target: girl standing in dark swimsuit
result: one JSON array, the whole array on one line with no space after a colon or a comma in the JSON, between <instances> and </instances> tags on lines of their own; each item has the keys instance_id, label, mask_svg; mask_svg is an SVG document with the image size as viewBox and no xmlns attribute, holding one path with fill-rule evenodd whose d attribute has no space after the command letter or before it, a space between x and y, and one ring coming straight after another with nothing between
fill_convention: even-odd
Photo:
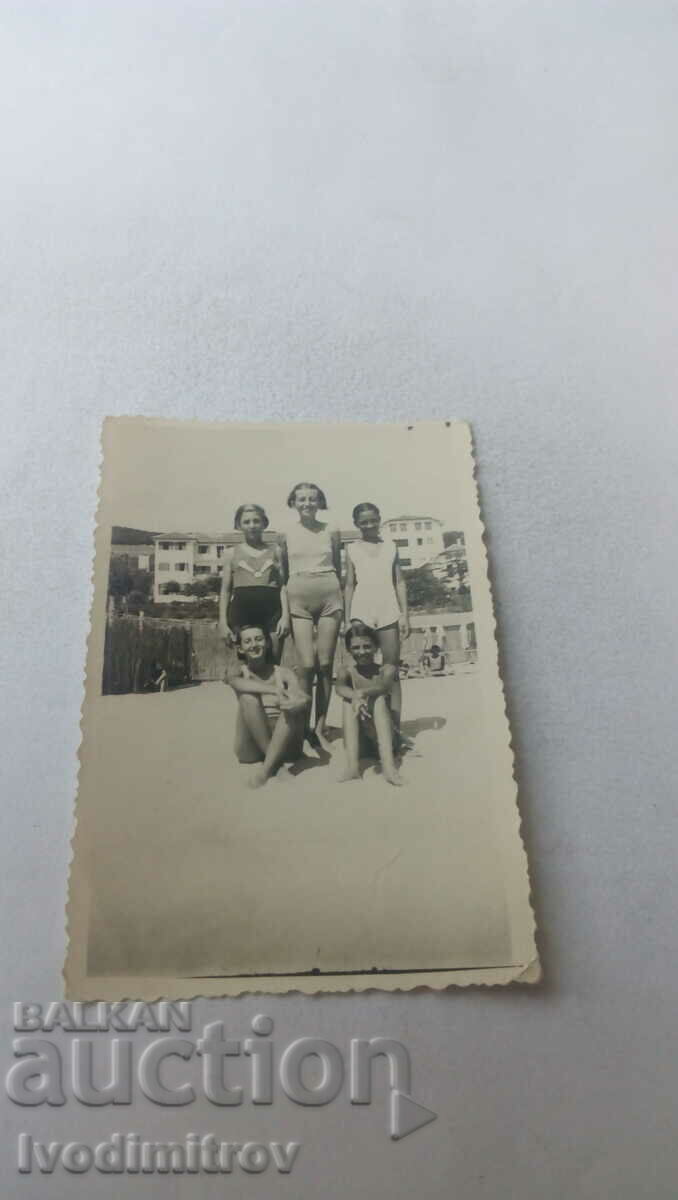
<instances>
[{"instance_id":1,"label":"girl standing in dark swimsuit","mask_svg":"<svg viewBox=\"0 0 678 1200\"><path fill-rule=\"evenodd\" d=\"M222 635L231 643L236 643L239 629L246 625L257 625L270 635L275 663L280 663L284 639L290 628L287 592L283 584L283 565L281 548L276 544L270 545L263 542L263 534L269 523L265 510L259 504L243 504L237 509L233 526L244 534L244 541L225 554L219 613L219 625Z\"/></svg>"}]
</instances>

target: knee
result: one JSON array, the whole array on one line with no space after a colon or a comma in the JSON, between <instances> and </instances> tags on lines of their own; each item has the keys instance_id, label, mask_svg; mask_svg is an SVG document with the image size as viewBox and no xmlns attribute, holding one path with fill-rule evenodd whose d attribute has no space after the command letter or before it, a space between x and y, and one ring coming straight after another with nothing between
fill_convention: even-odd
<instances>
[{"instance_id":1,"label":"knee","mask_svg":"<svg viewBox=\"0 0 678 1200\"><path fill-rule=\"evenodd\" d=\"M321 673L325 675L331 674L333 666L333 657L328 660L323 656L323 657L319 659L318 668Z\"/></svg>"}]
</instances>

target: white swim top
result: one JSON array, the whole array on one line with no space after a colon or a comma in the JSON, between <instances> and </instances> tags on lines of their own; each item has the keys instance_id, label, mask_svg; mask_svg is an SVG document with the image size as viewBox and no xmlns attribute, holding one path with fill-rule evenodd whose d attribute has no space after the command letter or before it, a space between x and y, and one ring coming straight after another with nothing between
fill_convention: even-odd
<instances>
[{"instance_id":1,"label":"white swim top","mask_svg":"<svg viewBox=\"0 0 678 1200\"><path fill-rule=\"evenodd\" d=\"M388 594L393 593L393 565L398 551L393 541L387 539L380 542L374 543L358 540L348 543L347 552L356 569L357 583L359 588L380 593L384 591Z\"/></svg>"},{"instance_id":2,"label":"white swim top","mask_svg":"<svg viewBox=\"0 0 678 1200\"><path fill-rule=\"evenodd\" d=\"M286 535L289 567L289 575L304 574L317 575L335 572L332 550L332 532L326 523L319 523L321 527L316 531L307 528L299 522L289 528Z\"/></svg>"}]
</instances>

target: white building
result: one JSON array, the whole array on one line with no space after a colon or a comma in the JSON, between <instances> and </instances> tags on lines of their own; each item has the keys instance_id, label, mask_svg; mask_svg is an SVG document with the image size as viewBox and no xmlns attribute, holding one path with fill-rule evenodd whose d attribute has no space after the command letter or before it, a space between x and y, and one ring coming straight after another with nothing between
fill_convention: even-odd
<instances>
[{"instance_id":1,"label":"white building","mask_svg":"<svg viewBox=\"0 0 678 1200\"><path fill-rule=\"evenodd\" d=\"M223 557L225 550L241 542L244 536L235 530L223 535L211 535L195 533L162 533L155 537L155 568L153 597L156 602L166 600L193 601L196 597L174 591L174 587L167 591L167 584L178 585L182 589L188 584L207 580L212 576L221 576L223 572ZM276 536L267 531L264 535L264 541L274 541Z\"/></svg>"},{"instance_id":2,"label":"white building","mask_svg":"<svg viewBox=\"0 0 678 1200\"><path fill-rule=\"evenodd\" d=\"M174 591L174 587L167 591L167 584L178 585L182 588L187 584L206 579L213 575L220 575L223 571L223 553L228 542L225 537L220 540L211 535L167 533L155 537L155 551L154 598L155 602L168 598L175 600L190 600L194 598ZM230 545L235 540L231 534Z\"/></svg>"},{"instance_id":3,"label":"white building","mask_svg":"<svg viewBox=\"0 0 678 1200\"><path fill-rule=\"evenodd\" d=\"M403 567L417 568L429 562L444 550L442 522L433 517L403 515L390 518L382 523L382 533L389 535L398 547L400 562Z\"/></svg>"}]
</instances>

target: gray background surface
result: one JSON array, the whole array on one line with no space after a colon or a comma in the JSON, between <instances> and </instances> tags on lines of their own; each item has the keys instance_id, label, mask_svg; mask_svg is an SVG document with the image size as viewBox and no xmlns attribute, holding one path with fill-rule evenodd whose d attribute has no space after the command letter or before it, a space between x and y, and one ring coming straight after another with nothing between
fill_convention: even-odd
<instances>
[{"instance_id":1,"label":"gray background surface","mask_svg":"<svg viewBox=\"0 0 678 1200\"><path fill-rule=\"evenodd\" d=\"M215 1179L20 1178L15 1171L14 1135L96 1141L115 1128L163 1137L216 1127L207 1105L179 1118L140 1105L122 1117L78 1107L28 1113L5 1105L10 1128L0 1166L2 1194L13 1197L274 1195L484 1198L662 1200L676 1195L675 1002L676 923L675 696L676 339L678 7L665 1L338 3L28 3L2 7L3 186L0 196L2 283L3 801L2 1016L10 1065L9 1001L58 998L60 972L101 420L107 412L250 419L404 419L457 416L472 420L546 980L541 989L237 1001L201 1007L195 1023L224 1014L238 1036L256 1010L272 1014L279 1038L389 1034L406 1042L414 1060L414 1094L441 1114L437 1122L394 1146L386 1136L383 1109L355 1110L339 1099L325 1110L243 1110L228 1123L231 1134L296 1138L304 1143L293 1175Z\"/></svg>"}]
</instances>

